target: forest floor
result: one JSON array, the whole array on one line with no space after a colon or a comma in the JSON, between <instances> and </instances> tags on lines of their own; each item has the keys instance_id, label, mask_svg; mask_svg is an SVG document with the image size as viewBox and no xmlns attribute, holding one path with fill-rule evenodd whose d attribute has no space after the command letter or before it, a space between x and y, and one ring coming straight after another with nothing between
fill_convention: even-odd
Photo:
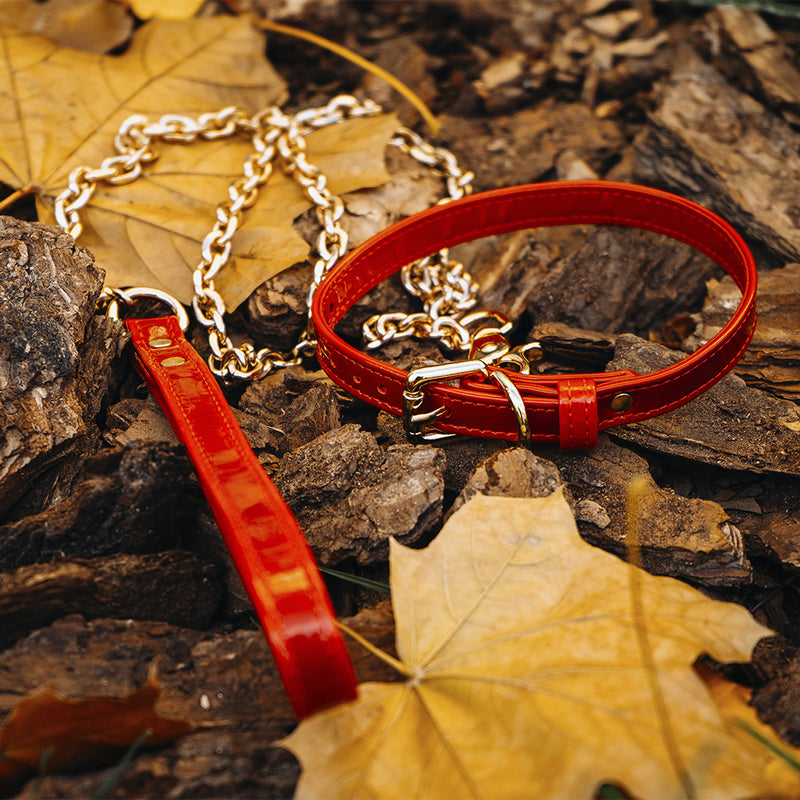
<instances>
[{"instance_id":1,"label":"forest floor","mask_svg":"<svg viewBox=\"0 0 800 800\"><path fill-rule=\"evenodd\" d=\"M283 82L286 112L321 106L343 93L374 100L474 173L475 192L526 183L598 178L653 186L701 203L729 221L752 249L759 271L759 323L752 345L730 375L694 401L668 414L603 432L596 450L571 452L536 443L529 449L485 438L410 445L399 420L339 391L314 360L224 391L246 436L297 517L321 566L337 613L373 643L394 653L391 601L363 581L389 582L389 538L420 549L433 541L453 511L477 493L534 498L562 485L585 541L624 557L630 476L645 475L649 485L641 557L647 571L684 580L710 597L740 604L776 634L758 644L752 662L723 668L726 677L753 689L752 706L789 744L800 746L800 290L800 18L776 13L652 0L377 2L252 2L236 9L321 35L376 63L414 90L442 126L434 136L418 111L382 79L326 49L279 32L266 32L266 57ZM103 283L88 257L52 228L33 226L38 214L30 197L6 207L0 246L7 254L24 242L28 261L9 258L0 311L4 449L0 450L0 774L0 797L212 798L291 797L301 770L295 757L277 743L298 725L270 654L185 454L136 372L119 325L95 320L90 306L65 311L51 295L20 315L11 281L23 279L27 263L58 264L61 284L90 299ZM665 236L627 228L583 225L522 231L459 246L454 253L479 285L479 308L497 310L514 321L513 342L538 340L545 356L534 368L543 373L660 368L712 339L738 301L734 284L710 258ZM388 183L344 194L344 224L355 244L401 217L435 203L444 191L438 177L390 147ZM303 328L311 267L303 261L261 283L230 317L230 330L286 352ZM155 712L147 687L157 687L157 714L186 726L158 747L138 749L120 766L128 745L89 736L77 712L55 707L58 699L121 698ZM395 275L360 301L337 330L358 347L361 324L375 313L419 310ZM48 767L16 766L10 722L23 701L46 691L33 752L58 754ZM386 344L376 356L403 369L446 360L436 343L411 338ZM350 648L360 680L400 680L394 671L355 644ZM313 245L318 235L316 214L300 213L293 228ZM23 2L0 14L2 27L30 17ZM230 4L208 2L199 16L232 15ZM89 742L59 762L66 741L82 735ZM108 49L119 59L130 46L130 32ZM202 329L194 324L189 338L207 356ZM44 347L60 314L58 345ZM42 14L54 1L27 4ZM137 20L137 36L154 23Z\"/></svg>"}]
</instances>

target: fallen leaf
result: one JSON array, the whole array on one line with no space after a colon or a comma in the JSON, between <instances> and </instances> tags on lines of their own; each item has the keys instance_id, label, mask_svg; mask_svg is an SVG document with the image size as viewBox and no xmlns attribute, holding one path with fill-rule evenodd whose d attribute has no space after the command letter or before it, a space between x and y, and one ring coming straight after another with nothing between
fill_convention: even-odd
<instances>
[{"instance_id":1,"label":"fallen leaf","mask_svg":"<svg viewBox=\"0 0 800 800\"><path fill-rule=\"evenodd\" d=\"M782 741L773 729L759 719L754 708L749 705L752 690L729 681L717 673L699 664L696 669L707 686L736 743L726 759L720 759L717 770L730 770L752 775L762 772L761 791L769 791L770 797L797 797L800 771L800 750ZM775 758L766 758L770 753L775 754Z\"/></svg>"},{"instance_id":2,"label":"fallen leaf","mask_svg":"<svg viewBox=\"0 0 800 800\"><path fill-rule=\"evenodd\" d=\"M204 0L170 0L166 3L162 0L128 0L131 10L141 19L149 19L153 17L176 20L181 19L192 18L203 4Z\"/></svg>"},{"instance_id":3,"label":"fallen leaf","mask_svg":"<svg viewBox=\"0 0 800 800\"><path fill-rule=\"evenodd\" d=\"M131 34L134 20L120 4L111 0L49 0L45 3L28 0L4 0L0 5L0 23L10 25L32 34L38 34L64 46L95 53L106 52L126 42Z\"/></svg>"},{"instance_id":4,"label":"fallen leaf","mask_svg":"<svg viewBox=\"0 0 800 800\"><path fill-rule=\"evenodd\" d=\"M122 56L93 55L56 45L48 39L0 25L0 180L15 188L36 185L39 219L52 224L54 199L66 186L70 171L80 165L96 167L113 152L113 140L121 122L136 112L157 119L168 112L194 116L234 105L251 113L284 100L285 84L264 57L264 38L242 18L218 17L175 22L155 20L140 27ZM251 150L248 140L199 141L188 145L157 145L161 156L139 180L124 186L100 186L82 216L85 221L81 244L94 252L110 286L144 285L167 290L185 302L191 299L192 273L200 257L200 245L214 223L216 204L227 199L228 184L241 175L242 163ZM308 245L292 230L292 220L311 205L298 187L278 170L261 193L265 201L245 213L244 225L233 240L233 258L216 282L230 310L267 278L308 255ZM329 187L337 194L385 182L384 147L397 122L388 116L333 127L309 137L309 160L318 164L329 177Z\"/></svg>"},{"instance_id":5,"label":"fallen leaf","mask_svg":"<svg viewBox=\"0 0 800 800\"><path fill-rule=\"evenodd\" d=\"M86 220L81 243L91 250L106 271L109 286L146 285L165 289L185 303L191 299L192 274L199 260L201 242L214 224L216 204L227 199L227 188L251 150L249 143L224 141L163 148L163 155L145 178L126 186L99 188L82 218ZM309 256L309 246L294 230L291 223L311 205L296 183L276 167L257 204L243 213L243 223L233 240L232 258L214 280L228 310L234 309L268 278ZM330 190L338 194L383 183L387 178L384 157L386 143L399 124L393 115L349 121L312 133L307 140L307 159L321 168L327 177Z\"/></svg>"},{"instance_id":6,"label":"fallen leaf","mask_svg":"<svg viewBox=\"0 0 800 800\"><path fill-rule=\"evenodd\" d=\"M63 700L45 689L30 695L19 702L0 731L0 786L5 788L22 781L39 770L45 751L50 751L47 761L47 772L99 766L114 763L145 731L150 730L145 746L155 746L167 743L187 733L192 727L186 722L162 718L154 708L160 691L158 683L152 678L146 685L121 698L90 697L80 700Z\"/></svg>"},{"instance_id":7,"label":"fallen leaf","mask_svg":"<svg viewBox=\"0 0 800 800\"><path fill-rule=\"evenodd\" d=\"M283 742L304 766L296 798L515 798L589 798L607 781L647 800L693 796L705 798L760 797L774 787L761 782L771 769L772 756L766 752L753 773L736 770L737 743L692 663L704 652L723 662L747 660L756 641L769 632L738 605L714 601L675 579L650 575L580 540L571 512L560 491L544 499L513 499L478 496L457 511L427 550L413 550L391 543L391 582L397 629L397 648L407 680L400 684L363 683L358 700L311 717Z\"/></svg>"}]
</instances>

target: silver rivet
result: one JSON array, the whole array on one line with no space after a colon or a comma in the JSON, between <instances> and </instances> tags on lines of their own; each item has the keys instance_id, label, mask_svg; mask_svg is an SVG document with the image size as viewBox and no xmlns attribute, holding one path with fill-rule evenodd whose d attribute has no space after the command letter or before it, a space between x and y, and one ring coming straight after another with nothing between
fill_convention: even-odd
<instances>
[{"instance_id":1,"label":"silver rivet","mask_svg":"<svg viewBox=\"0 0 800 800\"><path fill-rule=\"evenodd\" d=\"M164 359L160 362L162 366L167 367L177 366L186 363L186 359L180 356L173 356Z\"/></svg>"},{"instance_id":2,"label":"silver rivet","mask_svg":"<svg viewBox=\"0 0 800 800\"><path fill-rule=\"evenodd\" d=\"M148 343L150 347L157 348L164 348L169 346L173 344L172 340L167 338L152 338Z\"/></svg>"},{"instance_id":3,"label":"silver rivet","mask_svg":"<svg viewBox=\"0 0 800 800\"><path fill-rule=\"evenodd\" d=\"M633 396L628 393L619 393L612 398L610 402L610 406L613 411L619 413L627 411L632 407L634 400Z\"/></svg>"}]
</instances>

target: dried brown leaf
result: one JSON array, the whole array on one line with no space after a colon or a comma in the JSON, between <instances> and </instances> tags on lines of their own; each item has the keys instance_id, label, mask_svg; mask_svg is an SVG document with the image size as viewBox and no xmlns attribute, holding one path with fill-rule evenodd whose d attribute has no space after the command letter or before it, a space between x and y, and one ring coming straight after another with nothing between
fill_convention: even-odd
<instances>
[{"instance_id":1,"label":"dried brown leaf","mask_svg":"<svg viewBox=\"0 0 800 800\"><path fill-rule=\"evenodd\" d=\"M46 762L48 771L83 768L112 763L146 731L150 731L147 741L148 746L164 744L186 734L192 727L183 721L163 718L154 708L160 692L159 684L152 679L144 686L121 698L89 697L79 700L63 700L47 690L37 692L21 700L0 732L0 786L8 787L19 782L38 771L46 750L50 751Z\"/></svg>"}]
</instances>

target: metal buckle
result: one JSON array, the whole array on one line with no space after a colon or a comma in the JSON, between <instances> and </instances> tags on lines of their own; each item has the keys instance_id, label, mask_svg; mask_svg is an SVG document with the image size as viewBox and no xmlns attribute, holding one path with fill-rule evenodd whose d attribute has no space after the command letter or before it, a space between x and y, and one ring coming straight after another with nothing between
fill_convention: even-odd
<instances>
[{"instance_id":1,"label":"metal buckle","mask_svg":"<svg viewBox=\"0 0 800 800\"><path fill-rule=\"evenodd\" d=\"M427 412L419 412L424 402L424 387L431 383L466 377L478 373L495 381L505 394L513 412L518 430L518 443L528 447L531 442L531 430L523 398L517 387L500 368L489 373L488 366L503 367L522 374L530 374L530 363L542 357L541 345L536 342L512 349L499 330L491 329L479 332L473 339L471 349L471 360L419 368L410 372L407 377L403 393L403 422L408 439L415 443L439 441L454 438L457 434L426 430L426 426L433 423L447 412L443 406Z\"/></svg>"},{"instance_id":2,"label":"metal buckle","mask_svg":"<svg viewBox=\"0 0 800 800\"><path fill-rule=\"evenodd\" d=\"M484 360L472 360L455 362L412 370L407 376L403 393L403 422L408 439L415 443L438 441L453 438L456 434L425 430L426 426L438 419L447 412L443 406L428 412L419 412L424 402L424 387L431 383L465 377L478 373L488 378L488 369Z\"/></svg>"}]
</instances>

